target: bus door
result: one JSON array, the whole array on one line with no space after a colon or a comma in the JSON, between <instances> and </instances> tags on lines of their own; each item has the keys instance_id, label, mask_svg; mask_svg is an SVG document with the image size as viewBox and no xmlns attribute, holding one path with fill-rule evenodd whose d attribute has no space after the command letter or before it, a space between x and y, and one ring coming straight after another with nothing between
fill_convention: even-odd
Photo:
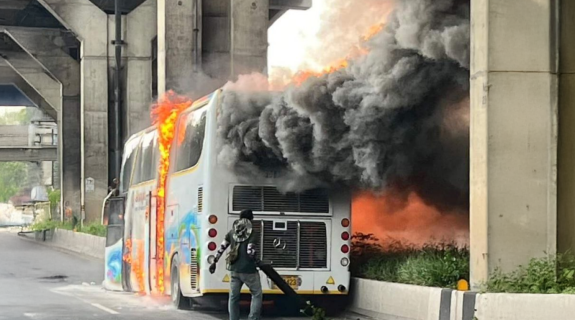
<instances>
[{"instance_id":1,"label":"bus door","mask_svg":"<svg viewBox=\"0 0 575 320\"><path fill-rule=\"evenodd\" d=\"M156 249L156 220L157 200L156 196L155 191L151 191L149 195L149 201L147 211L147 231L146 244L148 249L147 251L148 259L146 259L147 263L148 275L148 293L155 292L157 291L156 280L157 258Z\"/></svg>"},{"instance_id":2,"label":"bus door","mask_svg":"<svg viewBox=\"0 0 575 320\"><path fill-rule=\"evenodd\" d=\"M124 274L124 265L123 261L124 247L123 241L124 231L124 205L125 199L122 197L116 197L114 198L110 198L107 202L107 209L108 213L107 218L107 229L105 253L105 268L104 287L109 290L119 291L126 290L126 286Z\"/></svg>"}]
</instances>

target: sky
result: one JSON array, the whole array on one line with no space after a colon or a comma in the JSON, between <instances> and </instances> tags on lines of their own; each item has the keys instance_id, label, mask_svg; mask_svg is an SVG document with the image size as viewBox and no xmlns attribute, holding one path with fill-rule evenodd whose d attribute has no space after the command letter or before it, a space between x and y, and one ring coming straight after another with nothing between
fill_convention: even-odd
<instances>
[{"instance_id":1,"label":"sky","mask_svg":"<svg viewBox=\"0 0 575 320\"><path fill-rule=\"evenodd\" d=\"M268 31L269 46L268 57L268 70L277 67L281 67L288 68L295 72L306 60L306 54L307 50L316 40L316 36L320 28L321 22L321 16L325 9L326 4L326 0L313 0L313 7L305 11L295 10L290 10L281 17Z\"/></svg>"}]
</instances>

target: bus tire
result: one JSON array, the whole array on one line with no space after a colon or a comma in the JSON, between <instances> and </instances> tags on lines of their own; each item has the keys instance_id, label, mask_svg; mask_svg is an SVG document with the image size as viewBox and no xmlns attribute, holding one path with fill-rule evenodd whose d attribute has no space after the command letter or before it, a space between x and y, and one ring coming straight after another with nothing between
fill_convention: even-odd
<instances>
[{"instance_id":1,"label":"bus tire","mask_svg":"<svg viewBox=\"0 0 575 320\"><path fill-rule=\"evenodd\" d=\"M173 304L177 309L182 310L186 310L190 309L190 301L188 298L184 297L181 291L180 284L179 272L178 268L179 264L179 260L177 256L175 256L172 261L171 274L171 299Z\"/></svg>"}]
</instances>

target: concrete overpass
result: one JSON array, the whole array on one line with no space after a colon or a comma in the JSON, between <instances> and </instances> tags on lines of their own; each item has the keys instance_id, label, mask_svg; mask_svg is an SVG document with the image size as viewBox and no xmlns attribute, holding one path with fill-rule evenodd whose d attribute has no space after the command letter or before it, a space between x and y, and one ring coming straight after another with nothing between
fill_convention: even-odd
<instances>
[{"instance_id":1,"label":"concrete overpass","mask_svg":"<svg viewBox=\"0 0 575 320\"><path fill-rule=\"evenodd\" d=\"M255 71L264 72L267 65L267 27L289 9L308 9L312 0L256 0L252 1L230 0L121 0L118 20L114 16L114 0L0 0L0 84L14 84L37 106L56 119L58 126L58 155L62 193L62 203L90 219L97 218L110 181L119 174L118 160L121 155L121 143L128 135L149 125L149 107L154 98L168 89L202 96L240 74ZM3 154L21 154L17 157L52 157L54 151L40 150L4 149ZM93 189L85 190L84 180L96 181ZM120 69L116 78L115 53L118 49Z\"/></svg>"}]
</instances>

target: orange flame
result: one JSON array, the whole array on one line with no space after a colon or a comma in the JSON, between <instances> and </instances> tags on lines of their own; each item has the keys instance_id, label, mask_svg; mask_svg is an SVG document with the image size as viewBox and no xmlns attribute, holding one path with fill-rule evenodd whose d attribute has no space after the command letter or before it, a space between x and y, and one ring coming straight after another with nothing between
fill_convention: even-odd
<instances>
[{"instance_id":1,"label":"orange flame","mask_svg":"<svg viewBox=\"0 0 575 320\"><path fill-rule=\"evenodd\" d=\"M307 80L312 77L319 77L324 75L333 73L339 70L347 68L349 65L349 61L368 54L370 51L361 44L368 41L381 32L386 24L380 23L370 27L364 36L362 36L359 44L353 48L351 53L347 55L348 56L333 63L319 71L313 70L301 70L296 73L291 80L294 85L299 86L303 84Z\"/></svg>"},{"instance_id":2,"label":"orange flame","mask_svg":"<svg viewBox=\"0 0 575 320\"><path fill-rule=\"evenodd\" d=\"M126 251L123 257L123 261L131 265L131 269L133 274L135 274L138 285L139 292L142 294L145 294L145 289L144 276L145 272L143 267L144 265L144 248L143 241L139 240L137 243L137 252L134 260L133 244L132 239L127 239L125 245Z\"/></svg>"},{"instance_id":3,"label":"orange flame","mask_svg":"<svg viewBox=\"0 0 575 320\"><path fill-rule=\"evenodd\" d=\"M362 37L363 41L368 41L378 34L382 31L385 25L385 24L381 23L383 24L379 24L371 26L366 34Z\"/></svg>"},{"instance_id":4,"label":"orange flame","mask_svg":"<svg viewBox=\"0 0 575 320\"><path fill-rule=\"evenodd\" d=\"M138 240L137 247L136 258L137 259L133 260L132 269L136 277L136 279L140 293L144 295L146 291L145 292L144 276L145 272L143 267L144 265L144 247L143 240Z\"/></svg>"},{"instance_id":5,"label":"orange flame","mask_svg":"<svg viewBox=\"0 0 575 320\"><path fill-rule=\"evenodd\" d=\"M132 250L132 243L131 239L127 239L125 243L125 247L126 251L123 257L123 259L126 263L131 264L132 262L131 252Z\"/></svg>"},{"instance_id":6,"label":"orange flame","mask_svg":"<svg viewBox=\"0 0 575 320\"><path fill-rule=\"evenodd\" d=\"M297 72L293 77L292 81L295 85L299 86L305 82L305 81L311 77L319 77L323 75L332 73L341 69L347 68L349 64L348 60L344 59L339 61L332 65L324 68L323 70L319 71L305 70Z\"/></svg>"},{"instance_id":7,"label":"orange flame","mask_svg":"<svg viewBox=\"0 0 575 320\"><path fill-rule=\"evenodd\" d=\"M453 242L461 246L466 246L469 242L469 220L467 214L459 212L441 212L437 209L426 204L417 194L413 193L404 198L391 191L378 195L366 191L354 194L352 205L352 228L354 233L374 234L381 242L384 247L392 240L419 247L429 243L446 242Z\"/></svg>"},{"instance_id":8,"label":"orange flame","mask_svg":"<svg viewBox=\"0 0 575 320\"><path fill-rule=\"evenodd\" d=\"M170 150L174 138L176 121L180 113L191 105L192 101L185 97L178 95L172 91L168 91L164 96L159 99L152 109L152 115L153 123L157 125L160 154L159 173L159 180L157 188L157 207L156 230L156 245L157 257L157 288L160 293L164 293L164 262L165 246L164 242L165 194L165 190L170 161Z\"/></svg>"}]
</instances>

